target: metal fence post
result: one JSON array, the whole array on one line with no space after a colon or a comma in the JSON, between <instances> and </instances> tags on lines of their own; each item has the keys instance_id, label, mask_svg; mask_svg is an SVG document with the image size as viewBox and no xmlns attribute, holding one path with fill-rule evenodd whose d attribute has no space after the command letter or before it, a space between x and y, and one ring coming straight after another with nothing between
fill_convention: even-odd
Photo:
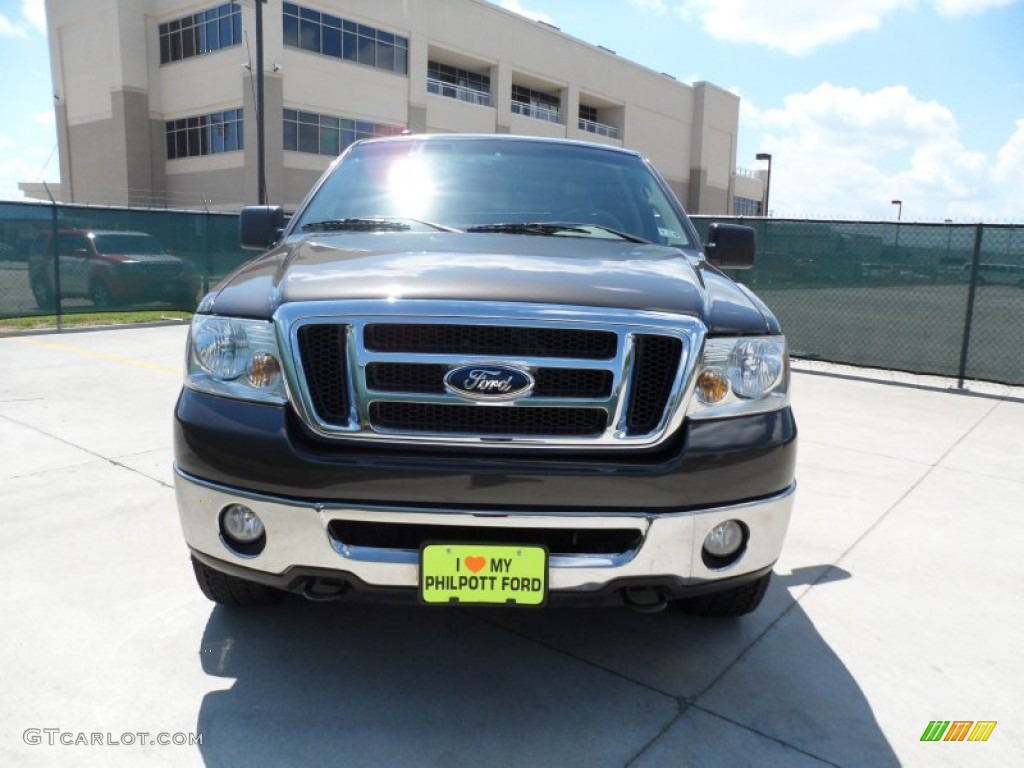
<instances>
[{"instance_id":1,"label":"metal fence post","mask_svg":"<svg viewBox=\"0 0 1024 768\"><path fill-rule=\"evenodd\" d=\"M56 203L51 203L51 247L54 270L54 287L55 307L56 325L58 332L62 330L62 300L61 271L59 259L59 248L58 237L59 233L58 224L58 213Z\"/></svg>"},{"instance_id":2,"label":"metal fence post","mask_svg":"<svg viewBox=\"0 0 1024 768\"><path fill-rule=\"evenodd\" d=\"M965 312L964 328L960 358L958 380L958 388L964 389L973 319L975 299L978 280L978 275L983 234L983 225L979 223L975 229L975 239L972 260L967 304Z\"/></svg>"},{"instance_id":3,"label":"metal fence post","mask_svg":"<svg viewBox=\"0 0 1024 768\"><path fill-rule=\"evenodd\" d=\"M43 180L43 185L51 203L51 254L53 259L54 273L54 292L56 327L59 333L62 329L62 298L59 257L58 236L58 215L57 204L47 183Z\"/></svg>"},{"instance_id":4,"label":"metal fence post","mask_svg":"<svg viewBox=\"0 0 1024 768\"><path fill-rule=\"evenodd\" d=\"M204 297L209 292L212 269L209 236L209 224L210 212L206 209L203 216L203 227L202 231L203 243L203 270L202 293Z\"/></svg>"}]
</instances>

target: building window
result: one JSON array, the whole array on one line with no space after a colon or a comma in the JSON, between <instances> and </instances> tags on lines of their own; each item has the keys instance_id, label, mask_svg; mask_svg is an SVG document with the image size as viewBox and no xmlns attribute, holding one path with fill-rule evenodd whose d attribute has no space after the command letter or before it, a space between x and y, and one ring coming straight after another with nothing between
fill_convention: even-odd
<instances>
[{"instance_id":1,"label":"building window","mask_svg":"<svg viewBox=\"0 0 1024 768\"><path fill-rule=\"evenodd\" d=\"M286 150L333 156L338 155L351 144L360 139L398 135L404 130L403 126L376 123L369 121L342 118L288 109L283 110L283 123L284 133L283 148Z\"/></svg>"},{"instance_id":2,"label":"building window","mask_svg":"<svg viewBox=\"0 0 1024 768\"><path fill-rule=\"evenodd\" d=\"M738 196L734 197L733 214L739 216L761 216L761 211L762 201Z\"/></svg>"},{"instance_id":3,"label":"building window","mask_svg":"<svg viewBox=\"0 0 1024 768\"><path fill-rule=\"evenodd\" d=\"M283 7L283 41L284 45L407 75L408 65L408 38L290 3L284 2Z\"/></svg>"},{"instance_id":4,"label":"building window","mask_svg":"<svg viewBox=\"0 0 1024 768\"><path fill-rule=\"evenodd\" d=\"M242 150L244 146L243 141L243 109L232 109L226 111L168 121L165 123L166 155L168 160Z\"/></svg>"},{"instance_id":5,"label":"building window","mask_svg":"<svg viewBox=\"0 0 1024 768\"><path fill-rule=\"evenodd\" d=\"M619 138L619 129L613 126L601 123L598 118L598 108L585 105L581 103L579 106L578 127L581 130L615 139Z\"/></svg>"},{"instance_id":6,"label":"building window","mask_svg":"<svg viewBox=\"0 0 1024 768\"><path fill-rule=\"evenodd\" d=\"M521 86L513 85L511 109L513 113L523 115L556 123L561 123L560 102L559 97L537 91Z\"/></svg>"},{"instance_id":7,"label":"building window","mask_svg":"<svg viewBox=\"0 0 1024 768\"><path fill-rule=\"evenodd\" d=\"M490 77L436 62L428 61L428 71L427 88L429 92L444 96L485 106L491 106L491 100Z\"/></svg>"},{"instance_id":8,"label":"building window","mask_svg":"<svg viewBox=\"0 0 1024 768\"><path fill-rule=\"evenodd\" d=\"M210 53L223 48L240 44L242 40L241 7L237 2L231 2L159 25L160 51L160 60L161 64Z\"/></svg>"}]
</instances>

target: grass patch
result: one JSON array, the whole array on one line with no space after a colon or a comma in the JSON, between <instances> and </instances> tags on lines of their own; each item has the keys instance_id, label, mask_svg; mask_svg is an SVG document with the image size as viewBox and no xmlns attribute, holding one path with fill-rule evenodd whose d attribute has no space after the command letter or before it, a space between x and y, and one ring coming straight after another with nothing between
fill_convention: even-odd
<instances>
[{"instance_id":1,"label":"grass patch","mask_svg":"<svg viewBox=\"0 0 1024 768\"><path fill-rule=\"evenodd\" d=\"M136 311L69 314L62 315L62 324L63 328L80 327L100 327L110 325L145 323L173 320L187 322L192 316L191 312L160 310L154 311ZM40 315L26 317L0 318L0 332L40 330L56 329L56 315Z\"/></svg>"}]
</instances>

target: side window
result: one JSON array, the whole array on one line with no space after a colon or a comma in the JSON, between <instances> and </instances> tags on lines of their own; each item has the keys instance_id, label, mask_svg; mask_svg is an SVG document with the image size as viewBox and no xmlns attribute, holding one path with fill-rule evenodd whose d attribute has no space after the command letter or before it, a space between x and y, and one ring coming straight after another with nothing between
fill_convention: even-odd
<instances>
[{"instance_id":1,"label":"side window","mask_svg":"<svg viewBox=\"0 0 1024 768\"><path fill-rule=\"evenodd\" d=\"M85 250L87 254L91 254L91 249L87 240L84 236L73 234L63 234L58 236L58 247L60 255L75 255L77 251Z\"/></svg>"},{"instance_id":2,"label":"side window","mask_svg":"<svg viewBox=\"0 0 1024 768\"><path fill-rule=\"evenodd\" d=\"M34 238L30 247L30 254L34 256L46 255L48 253L50 238L48 234L39 234Z\"/></svg>"}]
</instances>

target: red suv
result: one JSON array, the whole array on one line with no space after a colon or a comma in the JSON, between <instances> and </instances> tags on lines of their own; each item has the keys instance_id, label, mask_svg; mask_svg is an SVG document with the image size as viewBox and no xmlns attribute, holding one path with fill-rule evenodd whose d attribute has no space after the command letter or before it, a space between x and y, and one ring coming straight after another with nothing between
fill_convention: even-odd
<instances>
[{"instance_id":1,"label":"red suv","mask_svg":"<svg viewBox=\"0 0 1024 768\"><path fill-rule=\"evenodd\" d=\"M97 308L106 308L119 304L138 301L174 301L194 307L201 284L200 276L191 262L173 255L155 238L147 233L131 231L61 230L56 234L60 268L60 292L62 297L88 297ZM52 233L41 233L33 242L30 253L29 274L31 290L40 309L52 307L55 295Z\"/></svg>"}]
</instances>

